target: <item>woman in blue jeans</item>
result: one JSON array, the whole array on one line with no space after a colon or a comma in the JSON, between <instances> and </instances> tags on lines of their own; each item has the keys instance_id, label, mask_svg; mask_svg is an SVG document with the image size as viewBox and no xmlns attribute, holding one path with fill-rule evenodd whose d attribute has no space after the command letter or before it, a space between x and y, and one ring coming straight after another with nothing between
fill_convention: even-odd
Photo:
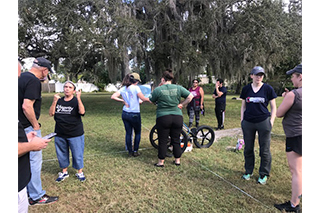
<instances>
[{"instance_id":1,"label":"woman in blue jeans","mask_svg":"<svg viewBox=\"0 0 320 213\"><path fill-rule=\"evenodd\" d=\"M60 168L62 168L62 172L60 172L56 182L60 182L69 176L67 169L69 165L69 147L72 153L72 164L73 168L77 169L76 177L82 182L86 180L82 170L84 166L83 162L84 144L84 135L83 124L81 118L85 113L85 109L83 104L81 100L81 90L76 91L76 87L74 83L68 80L64 85L64 97L60 98L59 94L54 95L54 99L49 111L49 115L54 117L56 123L55 128L55 132L57 135L55 138L55 145L57 157L59 162Z\"/></svg>"},{"instance_id":2,"label":"woman in blue jeans","mask_svg":"<svg viewBox=\"0 0 320 213\"><path fill-rule=\"evenodd\" d=\"M125 140L127 149L130 157L131 156L137 157L141 154L138 152L141 136L141 126L140 105L140 101L146 101L150 102L148 97L147 99L142 93L141 90L137 84L141 81L139 74L135 73L129 73L124 77L122 84L123 87L118 91L114 93L111 97L111 99L121 102L125 105L123 107L122 118L126 132ZM132 130L134 130L135 135L134 142L134 147L132 151Z\"/></svg>"}]
</instances>

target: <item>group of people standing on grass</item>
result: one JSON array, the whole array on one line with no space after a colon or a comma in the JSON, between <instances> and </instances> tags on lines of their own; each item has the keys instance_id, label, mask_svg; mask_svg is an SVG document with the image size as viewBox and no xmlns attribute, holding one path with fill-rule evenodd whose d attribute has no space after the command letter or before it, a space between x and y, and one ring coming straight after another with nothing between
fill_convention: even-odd
<instances>
[{"instance_id":1,"label":"group of people standing on grass","mask_svg":"<svg viewBox=\"0 0 320 213\"><path fill-rule=\"evenodd\" d=\"M257 132L258 134L260 163L259 172L259 176L257 180L259 184L265 185L270 174L272 158L270 149L271 137L271 131L274 123L275 117L284 117L283 122L283 126L286 136L286 149L289 166L292 176L292 196L290 201L280 204L273 205L279 210L292 211L300 211L299 205L302 194L302 65L300 64L285 74L292 75L291 81L296 89L290 92L286 89L282 95L284 99L277 111L276 102L277 95L274 90L270 85L263 83L265 72L261 66L256 66L250 71L251 83L243 87L240 96L242 100L241 107L241 126L245 143L244 153L245 165L245 172L242 178L249 181L252 176L255 164L255 160L254 145ZM160 85L151 94L149 98L144 97L137 84L141 81L139 75L135 73L129 74L125 78L123 82L124 87L117 92L113 94L111 98L124 103L122 118L126 129L126 146L132 147L132 127L138 136L135 136L134 152L128 149L129 155L138 156L141 154L133 154L139 150L135 143L139 144L141 132L141 120L140 115L139 100L155 103L157 104L157 113L156 124L158 132L159 143L158 154L158 162L154 165L157 167L164 167L164 161L167 148L167 144L168 136L170 136L175 159L173 162L176 166L180 166L181 149L180 144L180 134L183 125L182 108L187 105L189 120L189 127L193 125L194 114L196 117L196 127L198 127L200 118L200 111L204 110L204 93L202 88L198 86L199 80L193 79L193 86L188 90L178 85L172 84L174 77L171 70L166 70L162 76ZM217 79L215 90L212 96L216 101L215 111L218 123L216 130L224 129L224 114L226 106L226 95L227 91L223 84L223 79ZM132 120L128 123L124 115L128 114L132 117L138 116L137 123ZM127 78L131 78L131 84L125 84ZM131 108L137 108L137 111L131 111ZM181 97L186 99L181 102ZM270 102L270 113L268 108Z\"/></svg>"},{"instance_id":2,"label":"group of people standing on grass","mask_svg":"<svg viewBox=\"0 0 320 213\"><path fill-rule=\"evenodd\" d=\"M152 92L149 98L145 98L137 84L141 82L140 77L137 73L132 73L125 76L122 83L123 87L112 95L111 99L124 103L122 117L126 132L126 146L128 150L129 156L137 157L141 154L138 151L140 141L141 133L140 103L139 100L157 104L156 117L156 124L158 132L159 141L158 156L158 163L155 164L156 167L164 167L164 161L167 150L167 138L170 136L173 147L173 152L175 159L174 164L178 166L180 165L181 150L180 141L180 133L182 129L183 122L183 118L181 109L185 106L192 100L193 96L190 92L180 85L172 84L174 77L171 70L166 70L162 76L160 85ZM134 149L132 152L132 129L135 133L134 142ZM181 97L186 99L181 103Z\"/></svg>"},{"instance_id":3,"label":"group of people standing on grass","mask_svg":"<svg viewBox=\"0 0 320 213\"><path fill-rule=\"evenodd\" d=\"M41 109L41 81L45 81L51 70L51 62L44 58L40 57L34 60L32 67L29 72L25 72L21 74L21 65L18 61L18 74L19 78L18 83L18 212L28 212L28 206L32 205L49 204L58 201L59 196L48 196L42 186L41 178L42 158L42 149L46 148L50 139L41 138L41 125L38 121ZM81 118L85 113L85 109L81 99L81 90L77 91L74 83L68 80L64 85L64 96L60 97L58 94L54 95L54 99L49 111L50 116L54 116L55 124L55 144L56 152L59 164L63 171L58 174L56 182L60 182L69 176L67 169L69 165L69 148L72 153L72 166L79 171L76 174L77 179L82 182L86 180L82 170L84 166L83 162L84 144L84 132Z\"/></svg>"},{"instance_id":4,"label":"group of people standing on grass","mask_svg":"<svg viewBox=\"0 0 320 213\"><path fill-rule=\"evenodd\" d=\"M279 210L296 211L300 209L299 204L302 192L302 64L287 72L287 74L292 76L291 80L297 89L290 91L286 90L283 94L284 99L277 111L275 100L277 96L270 85L263 83L265 72L263 68L258 66L253 68L250 73L253 82L243 88L240 96L242 100L241 109L241 123L245 144L244 152L245 166L245 174L241 177L247 181L252 177L255 163L254 146L255 136L258 131L261 163L260 163L258 183L266 185L271 169L271 154L270 150L271 132L275 117L284 117L283 126L286 136L286 147L287 157L292 175L292 199L284 204L274 204ZM173 164L179 167L181 163L181 157L180 134L183 124L182 108L187 106L189 118L189 124L191 128L195 115L196 119L196 128L199 124L200 112L204 110L204 93L197 79L193 79L193 86L188 90L179 85L173 84L174 76L171 69L167 69L162 75L160 85L151 94L149 98L143 95L138 85L141 80L139 74L131 73L125 76L122 83L122 88L113 94L111 98L124 104L122 111L122 118L126 132L125 141L129 156L137 157L141 154L138 150L141 138L141 127L140 104L146 102L157 104L156 115L156 123L159 139L158 160L153 166L164 167L164 162L167 150L167 140L170 135L174 158ZM51 62L43 58L36 58L29 72L23 73L19 79L19 116L18 129L19 187L18 191L19 203L19 212L27 212L29 203L31 205L52 203L58 200L58 196L50 196L42 189L41 180L42 151L50 140L41 138L41 126L38 122L41 106L41 85L40 81L45 79L51 70ZM61 182L69 176L67 169L69 165L69 148L72 153L72 165L77 171L76 176L81 183L86 179L83 173L84 133L81 118L85 113L85 109L81 99L81 90L77 91L74 83L67 81L64 85L64 97L55 94L49 112L50 116L55 116L55 146L59 165L62 170L58 175L57 182ZM223 79L218 79L212 96L216 101L215 111L218 123L217 130L224 128L224 113L226 106L226 89L223 85ZM271 112L267 109L270 102ZM133 133L134 137L132 144Z\"/></svg>"}]
</instances>

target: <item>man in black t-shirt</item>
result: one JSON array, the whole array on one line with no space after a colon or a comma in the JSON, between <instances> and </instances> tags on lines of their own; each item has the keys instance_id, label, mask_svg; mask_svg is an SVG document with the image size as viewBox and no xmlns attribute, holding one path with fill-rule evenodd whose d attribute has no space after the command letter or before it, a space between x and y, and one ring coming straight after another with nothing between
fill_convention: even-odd
<instances>
[{"instance_id":1,"label":"man in black t-shirt","mask_svg":"<svg viewBox=\"0 0 320 213\"><path fill-rule=\"evenodd\" d=\"M31 178L30 162L29 151L38 151L45 148L50 140L51 139L43 139L36 136L35 132L31 132L26 136L24 129L20 122L18 120L18 212L27 212L29 203L28 202L28 198L27 191L26 187L29 182ZM21 65L18 61L18 75L20 78L21 70Z\"/></svg>"},{"instance_id":2,"label":"man in black t-shirt","mask_svg":"<svg viewBox=\"0 0 320 213\"><path fill-rule=\"evenodd\" d=\"M218 124L216 130L223 129L224 129L224 120L226 104L226 99L227 89L223 85L224 82L223 79L218 78L216 81L216 87L212 96L215 100L215 112Z\"/></svg>"},{"instance_id":3,"label":"man in black t-shirt","mask_svg":"<svg viewBox=\"0 0 320 213\"><path fill-rule=\"evenodd\" d=\"M41 105L41 81L45 80L50 72L52 72L51 67L51 62L44 58L40 57L34 60L32 67L29 72L22 73L18 81L18 118L22 125L26 134L30 132L36 132L37 137L41 137L40 125L38 121L40 115ZM46 204L57 201L59 197L54 197L46 195L46 191L42 189L41 177L42 157L42 150L38 151L30 151L30 166L32 175L27 187L29 196L30 197L29 201L30 205L39 204Z\"/></svg>"}]
</instances>

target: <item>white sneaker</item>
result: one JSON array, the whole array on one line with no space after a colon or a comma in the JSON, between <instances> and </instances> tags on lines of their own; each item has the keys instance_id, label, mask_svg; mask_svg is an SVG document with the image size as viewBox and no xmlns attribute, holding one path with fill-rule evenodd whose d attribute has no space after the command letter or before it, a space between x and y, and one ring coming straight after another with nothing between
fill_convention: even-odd
<instances>
[{"instance_id":1,"label":"white sneaker","mask_svg":"<svg viewBox=\"0 0 320 213\"><path fill-rule=\"evenodd\" d=\"M64 173L59 172L58 174L59 176L56 180L56 182L60 183L62 181L66 178L70 176L69 175L68 172Z\"/></svg>"},{"instance_id":2,"label":"white sneaker","mask_svg":"<svg viewBox=\"0 0 320 213\"><path fill-rule=\"evenodd\" d=\"M80 182L84 182L86 179L83 173L84 172L80 173L77 173L75 174L78 179Z\"/></svg>"}]
</instances>

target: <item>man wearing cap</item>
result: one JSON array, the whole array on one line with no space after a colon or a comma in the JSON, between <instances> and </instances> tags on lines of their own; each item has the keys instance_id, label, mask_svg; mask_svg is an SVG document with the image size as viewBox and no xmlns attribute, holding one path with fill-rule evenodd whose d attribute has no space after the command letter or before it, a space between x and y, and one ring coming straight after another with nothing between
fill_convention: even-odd
<instances>
[{"instance_id":1,"label":"man wearing cap","mask_svg":"<svg viewBox=\"0 0 320 213\"><path fill-rule=\"evenodd\" d=\"M286 136L286 153L290 170L292 175L291 186L292 190L291 195L291 199L285 203L273 205L282 212L283 208L286 212L296 212L300 211L300 205L299 205L302 194L302 64L299 64L293 69L286 72L287 75L291 75L291 80L295 89L289 92L287 89L282 95L284 98L278 109L276 114L278 118L284 117L282 122L284 131Z\"/></svg>"},{"instance_id":2,"label":"man wearing cap","mask_svg":"<svg viewBox=\"0 0 320 213\"><path fill-rule=\"evenodd\" d=\"M260 66L256 66L251 70L250 77L252 78L253 82L243 87L240 97L242 99L241 114L241 124L245 145L244 151L245 165L245 174L241 177L248 181L253 174L255 163L254 145L256 133L258 131L259 139L259 148L260 146L259 154L261 161L259 171L258 183L265 185L271 169L271 154L270 149L271 135L271 131L276 115L276 104L275 99L277 96L273 88L269 85L262 82L265 75L264 69ZM269 112L268 107L269 101L270 103L271 113Z\"/></svg>"},{"instance_id":3,"label":"man wearing cap","mask_svg":"<svg viewBox=\"0 0 320 213\"><path fill-rule=\"evenodd\" d=\"M32 67L29 72L22 73L18 81L18 118L22 125L27 135L30 132L35 131L38 137L41 137L40 123L39 125L38 121L40 116L41 104L41 81L45 80L50 72L52 72L51 66L51 62L44 58L40 57L34 60ZM32 176L27 188L29 196L29 205L42 204L46 204L57 201L59 197L54 197L46 195L46 191L42 189L41 177L42 157L42 150L38 151L30 151L30 165Z\"/></svg>"}]
</instances>

